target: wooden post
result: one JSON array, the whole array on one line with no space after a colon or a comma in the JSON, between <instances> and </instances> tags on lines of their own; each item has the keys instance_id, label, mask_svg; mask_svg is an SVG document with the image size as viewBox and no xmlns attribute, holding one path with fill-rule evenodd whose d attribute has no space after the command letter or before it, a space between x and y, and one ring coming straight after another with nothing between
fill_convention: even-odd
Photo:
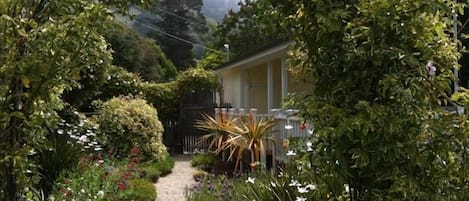
<instances>
[{"instance_id":1,"label":"wooden post","mask_svg":"<svg viewBox=\"0 0 469 201\"><path fill-rule=\"evenodd\" d=\"M272 167L271 171L272 175L275 175L276 169L276 149L277 149L275 141L276 139L275 133L273 132L271 132L270 136L271 138L270 143L271 147L272 163ZM271 110L272 118L275 120L278 113L279 109L273 109ZM273 131L275 130L275 126L271 128L271 131Z\"/></svg>"}]
</instances>

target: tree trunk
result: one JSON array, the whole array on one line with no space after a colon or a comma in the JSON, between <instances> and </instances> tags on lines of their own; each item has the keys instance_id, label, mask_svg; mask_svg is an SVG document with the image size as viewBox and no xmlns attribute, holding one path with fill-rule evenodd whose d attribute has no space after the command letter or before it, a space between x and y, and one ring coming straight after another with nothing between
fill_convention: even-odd
<instances>
[{"instance_id":1,"label":"tree trunk","mask_svg":"<svg viewBox=\"0 0 469 201\"><path fill-rule=\"evenodd\" d=\"M6 197L8 201L19 201L18 191L19 193L17 175L15 175L15 169L14 154L18 147L17 147L19 135L19 128L21 128L22 120L17 117L13 116L10 120L6 128L6 142L9 142L8 148L6 151L7 157L10 157L6 163L6 170L5 174L6 178L6 187L5 191L6 193ZM21 79L19 78L14 78L10 86L11 91L10 96L16 97L6 106L6 111L9 111L9 113L17 112L22 110L21 106L23 101L20 95L23 91ZM11 107L8 106L11 105Z\"/></svg>"}]
</instances>

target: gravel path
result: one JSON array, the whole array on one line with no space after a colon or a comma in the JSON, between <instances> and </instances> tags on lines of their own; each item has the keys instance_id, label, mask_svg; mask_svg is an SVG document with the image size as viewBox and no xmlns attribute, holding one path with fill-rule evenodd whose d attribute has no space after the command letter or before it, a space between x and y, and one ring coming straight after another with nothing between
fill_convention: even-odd
<instances>
[{"instance_id":1,"label":"gravel path","mask_svg":"<svg viewBox=\"0 0 469 201\"><path fill-rule=\"evenodd\" d=\"M193 173L195 170L195 168L191 167L190 161L192 157L191 155L178 155L173 157L175 162L175 166L170 174L165 176L166 177L161 177L155 185L157 189L157 197L156 201L186 201L184 194L185 189L195 184L195 180L193 178Z\"/></svg>"}]
</instances>

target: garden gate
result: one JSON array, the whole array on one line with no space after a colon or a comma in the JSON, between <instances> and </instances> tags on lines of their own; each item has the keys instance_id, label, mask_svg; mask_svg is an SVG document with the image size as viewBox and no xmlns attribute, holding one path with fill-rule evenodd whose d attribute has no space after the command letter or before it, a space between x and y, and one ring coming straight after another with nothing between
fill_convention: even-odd
<instances>
[{"instance_id":1,"label":"garden gate","mask_svg":"<svg viewBox=\"0 0 469 201\"><path fill-rule=\"evenodd\" d=\"M172 153L192 153L196 150L207 149L208 143L199 144L198 139L206 133L194 127L195 123L202 118L203 113L213 116L215 105L216 107L214 91L209 89L205 89L192 92L184 95L180 103L180 110L179 121L167 122L165 126L165 137L166 145L170 148Z\"/></svg>"}]
</instances>

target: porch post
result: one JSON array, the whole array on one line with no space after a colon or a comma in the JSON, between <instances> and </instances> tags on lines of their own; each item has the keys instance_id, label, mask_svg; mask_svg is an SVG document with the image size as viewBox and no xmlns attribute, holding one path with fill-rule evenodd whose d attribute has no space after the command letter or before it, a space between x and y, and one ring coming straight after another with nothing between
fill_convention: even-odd
<instances>
[{"instance_id":1,"label":"porch post","mask_svg":"<svg viewBox=\"0 0 469 201\"><path fill-rule=\"evenodd\" d=\"M267 76L267 112L270 113L270 110L273 109L273 101L274 93L273 95L274 90L273 83L273 66L272 61L269 61L268 63Z\"/></svg>"},{"instance_id":2,"label":"porch post","mask_svg":"<svg viewBox=\"0 0 469 201\"><path fill-rule=\"evenodd\" d=\"M246 73L244 69L241 69L240 75L241 73L240 80L240 98L240 108L245 108L248 101L246 101L247 95L250 92L246 93L245 91L244 82L246 75Z\"/></svg>"},{"instance_id":3,"label":"porch post","mask_svg":"<svg viewBox=\"0 0 469 201\"><path fill-rule=\"evenodd\" d=\"M288 94L288 74L287 67L288 69L287 63L288 65L288 60L286 58L282 58L281 61L281 89L282 101Z\"/></svg>"}]
</instances>

